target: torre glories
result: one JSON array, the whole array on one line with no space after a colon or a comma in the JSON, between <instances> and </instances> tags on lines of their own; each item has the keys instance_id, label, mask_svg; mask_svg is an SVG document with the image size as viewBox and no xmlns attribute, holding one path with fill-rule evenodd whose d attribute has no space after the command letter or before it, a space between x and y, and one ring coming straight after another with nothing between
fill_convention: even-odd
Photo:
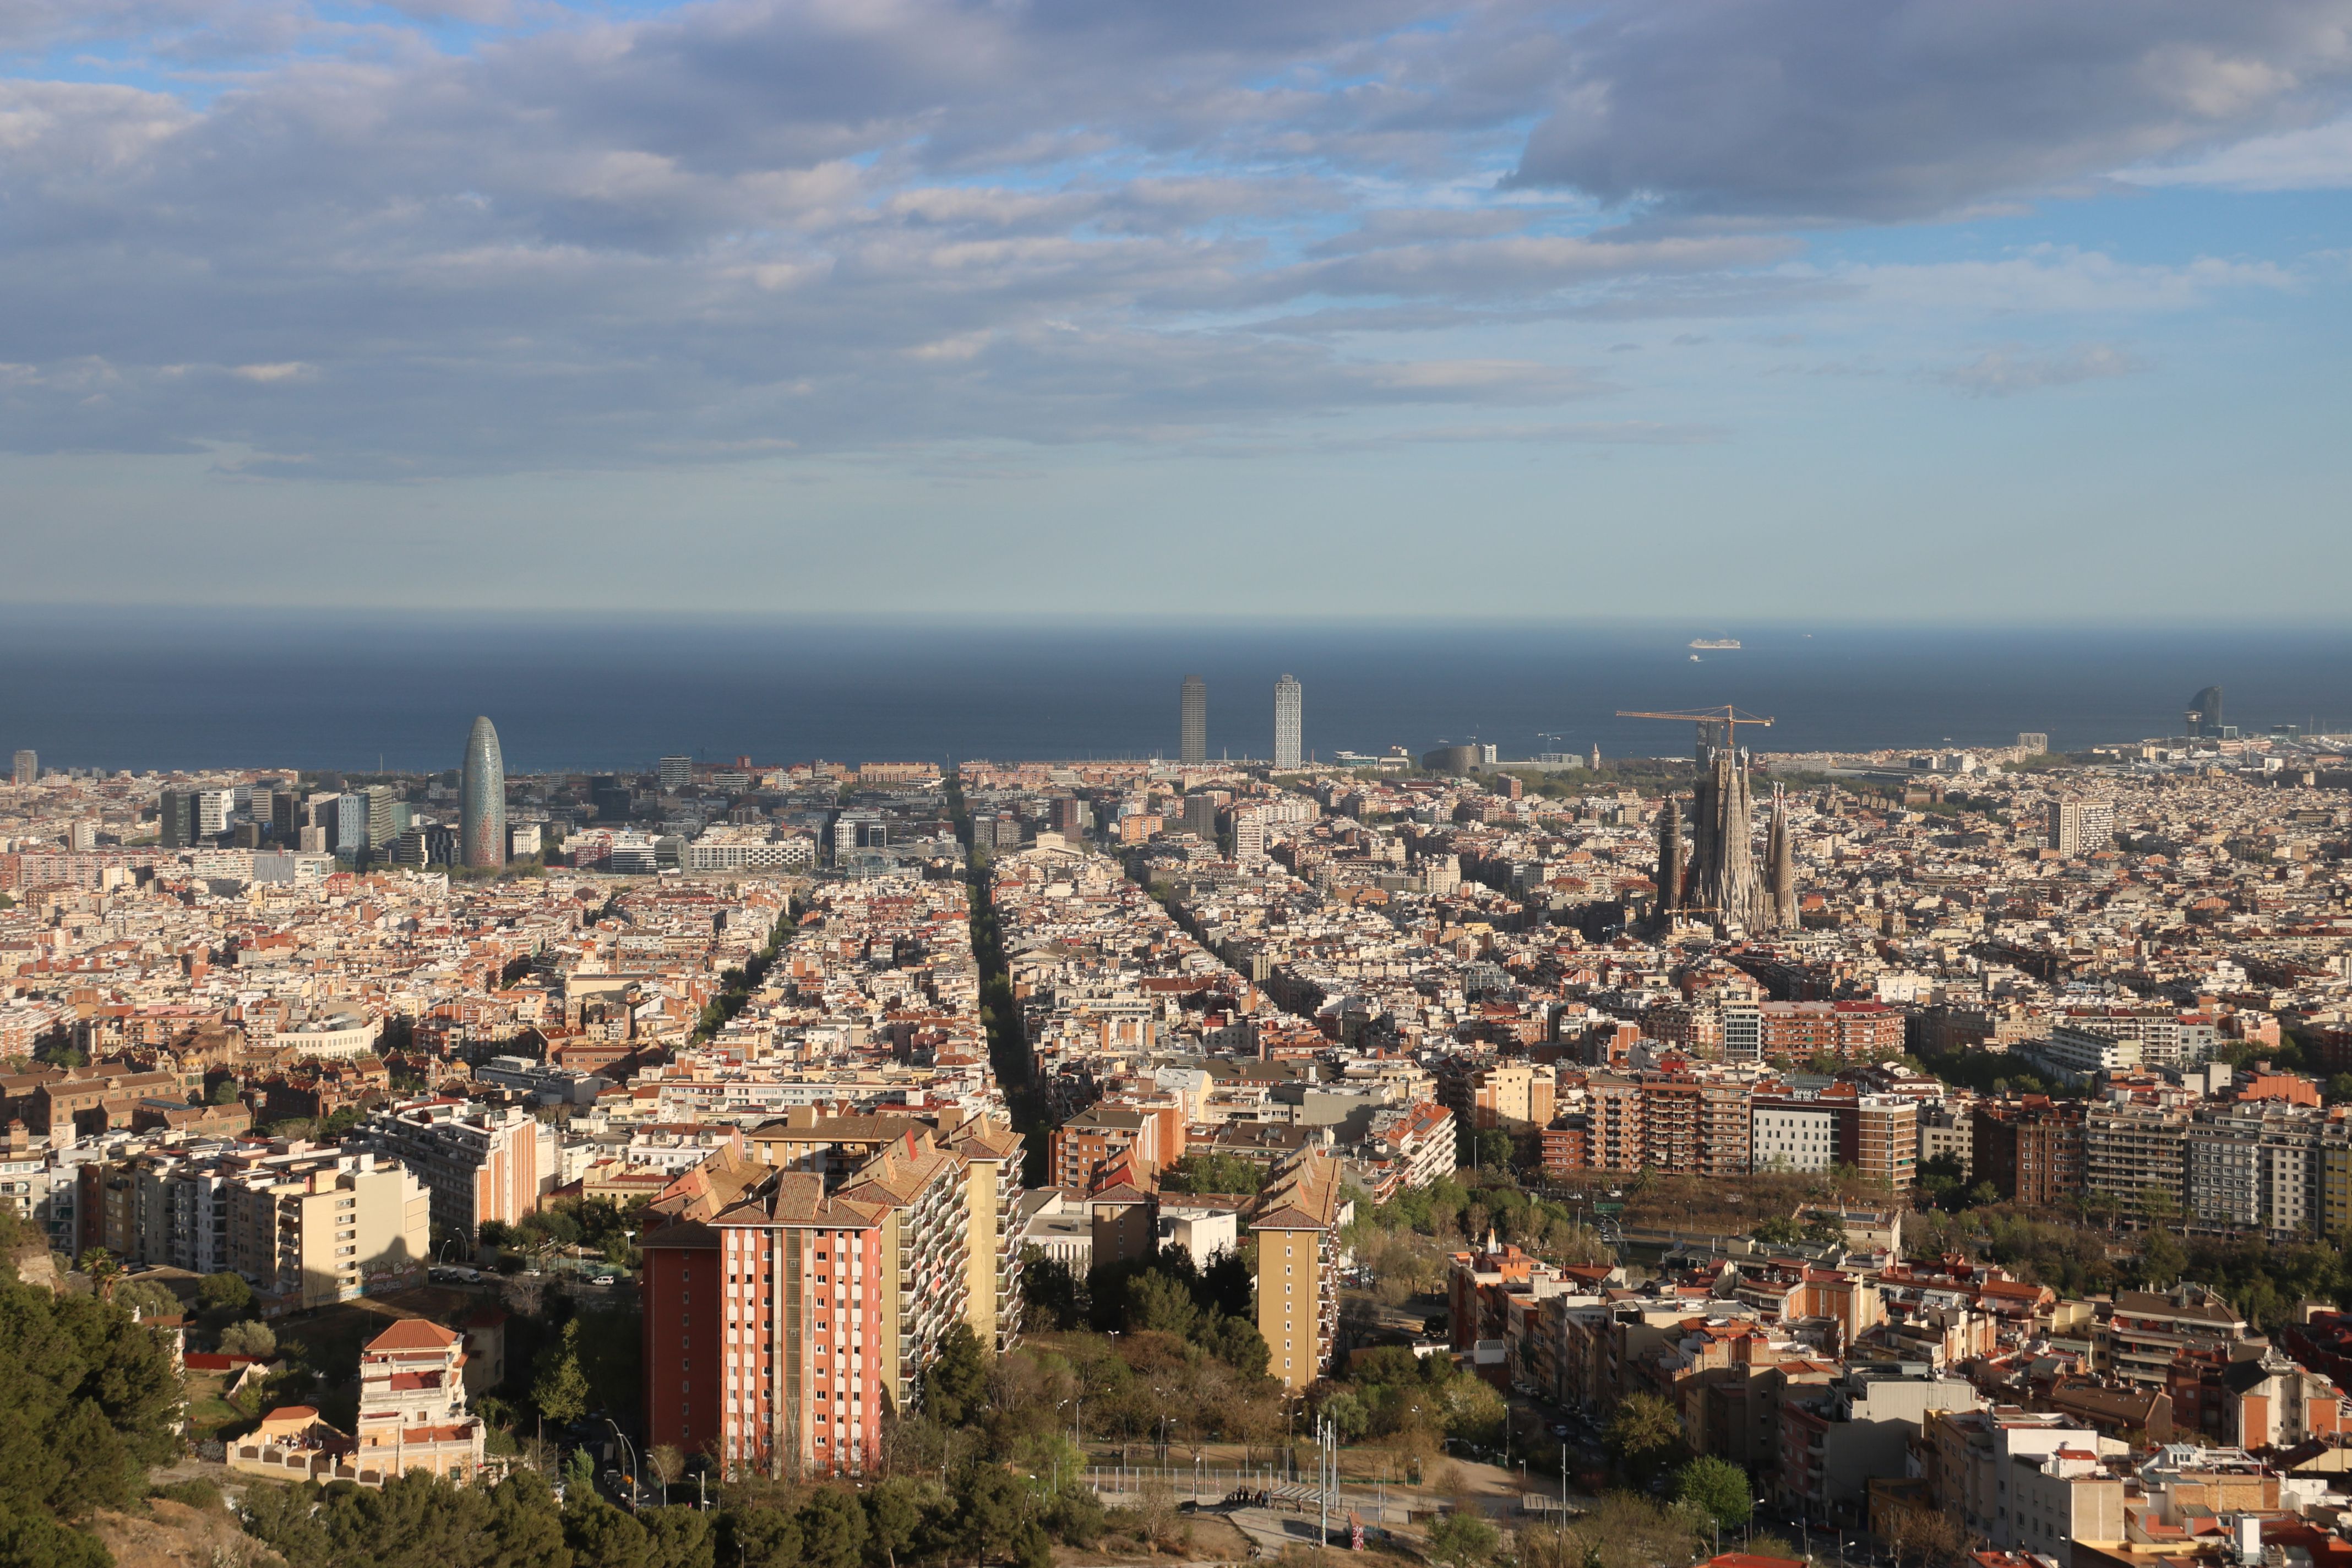
<instances>
[{"instance_id":1,"label":"torre glories","mask_svg":"<svg viewBox=\"0 0 2352 1568\"><path fill-rule=\"evenodd\" d=\"M497 867L506 865L508 846L503 760L497 731L488 717L478 716L473 722L466 749L461 778L459 859L467 867Z\"/></svg>"}]
</instances>

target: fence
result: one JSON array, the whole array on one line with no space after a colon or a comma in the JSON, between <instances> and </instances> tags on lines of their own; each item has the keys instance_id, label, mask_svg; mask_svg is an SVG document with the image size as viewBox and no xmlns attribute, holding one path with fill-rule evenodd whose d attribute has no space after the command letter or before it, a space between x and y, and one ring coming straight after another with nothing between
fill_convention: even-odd
<instances>
[{"instance_id":1,"label":"fence","mask_svg":"<svg viewBox=\"0 0 2352 1568\"><path fill-rule=\"evenodd\" d=\"M1320 1489L1313 1481L1286 1479L1285 1467L1271 1464L1246 1468L1178 1465L1172 1462L1163 1465L1089 1467L1084 1473L1084 1480L1108 1506L1136 1506L1145 1500L1148 1487L1164 1486L1170 1500L1213 1507L1239 1491L1265 1497L1264 1506L1281 1511L1315 1515L1323 1508ZM1390 1494L1385 1482L1363 1482L1332 1489L1328 1509L1333 1528L1343 1528L1350 1512L1368 1524L1388 1525L1407 1523L1406 1498Z\"/></svg>"}]
</instances>

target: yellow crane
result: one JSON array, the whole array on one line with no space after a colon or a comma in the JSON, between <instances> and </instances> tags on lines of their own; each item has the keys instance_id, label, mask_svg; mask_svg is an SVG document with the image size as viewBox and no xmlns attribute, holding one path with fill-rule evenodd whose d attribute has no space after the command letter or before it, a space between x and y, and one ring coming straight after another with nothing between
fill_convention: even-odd
<instances>
[{"instance_id":1,"label":"yellow crane","mask_svg":"<svg viewBox=\"0 0 2352 1568\"><path fill-rule=\"evenodd\" d=\"M1664 712L1654 711L1619 710L1615 716L1621 718L1691 721L1702 727L1700 735L1705 736L1705 726L1720 726L1726 745L1736 745L1737 727L1741 724L1769 728L1775 722L1771 717L1748 714L1729 705L1717 709Z\"/></svg>"}]
</instances>

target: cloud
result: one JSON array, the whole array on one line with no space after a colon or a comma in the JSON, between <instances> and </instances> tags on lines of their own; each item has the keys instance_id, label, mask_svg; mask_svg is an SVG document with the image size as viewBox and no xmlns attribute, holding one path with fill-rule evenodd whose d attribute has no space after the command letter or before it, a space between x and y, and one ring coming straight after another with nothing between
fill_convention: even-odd
<instances>
[{"instance_id":1,"label":"cloud","mask_svg":"<svg viewBox=\"0 0 2352 1568\"><path fill-rule=\"evenodd\" d=\"M2147 166L2122 172L2118 178L2139 184L2203 186L2251 192L2352 188L2352 118L2304 129L2253 138L2181 163Z\"/></svg>"},{"instance_id":2,"label":"cloud","mask_svg":"<svg viewBox=\"0 0 2352 1568\"><path fill-rule=\"evenodd\" d=\"M2300 126L2344 103L2352 78L2352 0L2148 0L2067 6L2026 0L1654 0L1609 8L1570 33L1567 62L1512 178L1520 186L1569 186L1611 204L1651 205L1664 213L1772 216L1788 220L1908 219L1948 214L2001 198L2037 195L2119 168Z\"/></svg>"},{"instance_id":3,"label":"cloud","mask_svg":"<svg viewBox=\"0 0 2352 1568\"><path fill-rule=\"evenodd\" d=\"M1964 364L1939 372L1937 378L1960 391L1974 396L2000 397L2084 382L2136 374L2150 368L2146 361L2116 345L2108 343L2081 343L2054 353L2038 353L2014 346L1990 350Z\"/></svg>"},{"instance_id":4,"label":"cloud","mask_svg":"<svg viewBox=\"0 0 2352 1568\"><path fill-rule=\"evenodd\" d=\"M1579 365L1628 332L1610 321L1905 310L1975 318L2168 310L2295 279L2262 261L2218 258L2164 268L2059 247L1981 261L1858 265L1811 261L1796 224L1816 215L1907 216L2284 126L2336 89L2337 0L2295 8L2147 0L2137 36L2092 14L1909 3L1864 14L1808 0L1659 0L1564 15L1540 0L709 0L645 17L474 0L413 0L353 14L299 2L0 0L0 38L44 48L68 36L134 40L124 83L0 79L0 450L237 452L242 473L400 477L918 449L933 443L1198 440L1203 432L1476 405L1534 429L1562 403L1619 394ZM1643 206L1641 223L1612 227L1597 201ZM2076 105L2048 87L2071 71L2085 84Z\"/></svg>"}]
</instances>

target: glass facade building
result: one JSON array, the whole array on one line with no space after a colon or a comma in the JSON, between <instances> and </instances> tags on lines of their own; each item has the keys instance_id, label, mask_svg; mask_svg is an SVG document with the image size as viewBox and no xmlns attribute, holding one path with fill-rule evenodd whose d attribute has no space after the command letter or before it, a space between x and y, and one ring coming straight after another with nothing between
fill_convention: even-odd
<instances>
[{"instance_id":1,"label":"glass facade building","mask_svg":"<svg viewBox=\"0 0 2352 1568\"><path fill-rule=\"evenodd\" d=\"M466 749L461 778L459 853L463 864L469 867L496 867L507 862L507 829L502 753L495 727L486 716L476 717Z\"/></svg>"}]
</instances>

